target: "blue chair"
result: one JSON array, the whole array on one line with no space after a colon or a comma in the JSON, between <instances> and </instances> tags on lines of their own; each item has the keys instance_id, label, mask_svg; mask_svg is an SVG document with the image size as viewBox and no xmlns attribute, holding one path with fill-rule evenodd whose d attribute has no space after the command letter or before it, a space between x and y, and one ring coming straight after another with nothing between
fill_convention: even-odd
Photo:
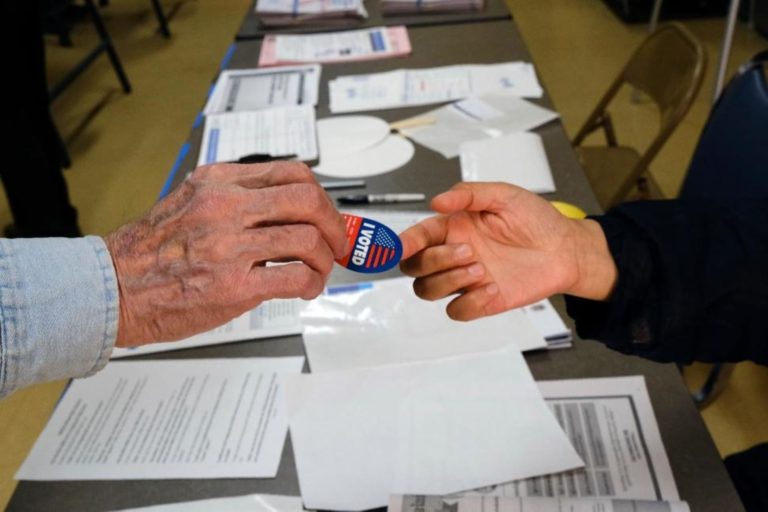
<instances>
[{"instance_id":1,"label":"blue chair","mask_svg":"<svg viewBox=\"0 0 768 512\"><path fill-rule=\"evenodd\" d=\"M701 199L731 197L744 198L755 198L768 197L768 84L765 73L768 68L768 50L757 55L740 69L727 86L713 107L697 146L679 195L683 199ZM702 388L693 394L694 399L701 408L715 400L726 384L733 367L729 364L715 364Z\"/></svg>"}]
</instances>

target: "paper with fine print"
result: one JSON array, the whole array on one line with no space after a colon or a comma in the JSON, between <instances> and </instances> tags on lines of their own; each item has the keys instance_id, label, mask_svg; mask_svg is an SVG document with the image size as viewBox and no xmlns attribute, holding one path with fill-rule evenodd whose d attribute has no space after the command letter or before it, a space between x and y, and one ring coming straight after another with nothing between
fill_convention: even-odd
<instances>
[{"instance_id":1,"label":"paper with fine print","mask_svg":"<svg viewBox=\"0 0 768 512\"><path fill-rule=\"evenodd\" d=\"M304 361L303 357L131 361L112 362L93 377L74 380L58 404L51 418L16 475L19 480L108 480L234 478L271 478L276 476L287 432L287 422L281 390L285 376L301 373Z\"/></svg>"},{"instance_id":2,"label":"paper with fine print","mask_svg":"<svg viewBox=\"0 0 768 512\"><path fill-rule=\"evenodd\" d=\"M525 97L541 97L543 93L532 64L524 62L507 62L494 64L469 64L417 69L403 69L373 74L341 76L329 82L330 110L334 113L389 109L459 100L473 96L492 94Z\"/></svg>"},{"instance_id":3,"label":"paper with fine print","mask_svg":"<svg viewBox=\"0 0 768 512\"><path fill-rule=\"evenodd\" d=\"M388 364L421 361L470 353L484 352L509 347L524 350L545 348L547 343L521 310L516 310L470 322L460 322L449 319L444 309L450 299L432 302L420 299L413 292L411 278L401 277L370 282L330 287L320 296L307 304L301 315L305 348L312 372L317 373Z\"/></svg>"},{"instance_id":4,"label":"paper with fine print","mask_svg":"<svg viewBox=\"0 0 768 512\"><path fill-rule=\"evenodd\" d=\"M222 71L203 111L205 115L220 113L259 110L277 107L305 105L315 106L317 104L321 70L321 66L314 64L284 67L278 69L260 69L226 70Z\"/></svg>"},{"instance_id":5,"label":"paper with fine print","mask_svg":"<svg viewBox=\"0 0 768 512\"><path fill-rule=\"evenodd\" d=\"M466 496L458 498L451 496L422 496L414 495L408 496L392 495L387 512L546 512L691 512L687 502L672 501L628 500L603 497L597 498L549 498L533 497L529 498L488 496Z\"/></svg>"},{"instance_id":6,"label":"paper with fine print","mask_svg":"<svg viewBox=\"0 0 768 512\"><path fill-rule=\"evenodd\" d=\"M391 494L446 494L530 476L575 468L583 464L542 399L520 352L515 348L419 362L387 365L291 377L285 387L290 427L302 497L307 508L354 511L386 506Z\"/></svg>"},{"instance_id":7,"label":"paper with fine print","mask_svg":"<svg viewBox=\"0 0 768 512\"><path fill-rule=\"evenodd\" d=\"M314 107L308 105L274 108L265 110L214 114L206 117L201 147L198 159L198 166L220 162L231 162L252 154L263 154L284 157L294 154L296 159L303 161L317 160L318 154L315 115Z\"/></svg>"},{"instance_id":8,"label":"paper with fine print","mask_svg":"<svg viewBox=\"0 0 768 512\"><path fill-rule=\"evenodd\" d=\"M257 494L252 495L207 499L174 503L127 509L122 509L118 512L210 512L214 511L221 512L306 512L304 508L300 497L290 496Z\"/></svg>"},{"instance_id":9,"label":"paper with fine print","mask_svg":"<svg viewBox=\"0 0 768 512\"><path fill-rule=\"evenodd\" d=\"M412 51L406 26L395 27L377 27L362 29L303 35L287 34L267 35L262 42L259 60L259 67L301 63L335 63L382 59L408 55Z\"/></svg>"},{"instance_id":10,"label":"paper with fine print","mask_svg":"<svg viewBox=\"0 0 768 512\"><path fill-rule=\"evenodd\" d=\"M480 182L507 182L535 193L550 193L555 191L555 185L543 143L539 134L527 132L518 132L499 137L466 142L460 146L460 162L463 181Z\"/></svg>"},{"instance_id":11,"label":"paper with fine print","mask_svg":"<svg viewBox=\"0 0 768 512\"><path fill-rule=\"evenodd\" d=\"M539 381L538 386L559 423L586 464L584 468L562 473L547 475L477 490L463 495L501 496L595 497L602 496L626 499L675 501L680 499L666 452L661 438L643 376L626 377Z\"/></svg>"},{"instance_id":12,"label":"paper with fine print","mask_svg":"<svg viewBox=\"0 0 768 512\"><path fill-rule=\"evenodd\" d=\"M339 178L358 178L374 176L393 171L407 164L414 155L415 149L412 143L399 135L388 135L380 143L355 153L325 157L321 155L320 163L312 169L317 173L325 176Z\"/></svg>"},{"instance_id":13,"label":"paper with fine print","mask_svg":"<svg viewBox=\"0 0 768 512\"><path fill-rule=\"evenodd\" d=\"M401 132L412 140L449 158L458 157L461 144L465 142L496 137L515 132L531 130L560 117L556 112L546 109L526 100L512 96L496 95L486 95L481 97L473 97L450 104L417 116L430 118L436 121L432 124L401 129Z\"/></svg>"},{"instance_id":14,"label":"paper with fine print","mask_svg":"<svg viewBox=\"0 0 768 512\"><path fill-rule=\"evenodd\" d=\"M305 303L299 299L275 299L265 302L256 308L212 330L178 341L162 343L156 343L127 348L114 348L111 356L112 359L205 346L249 340L288 336L301 334L302 328L299 314Z\"/></svg>"}]
</instances>

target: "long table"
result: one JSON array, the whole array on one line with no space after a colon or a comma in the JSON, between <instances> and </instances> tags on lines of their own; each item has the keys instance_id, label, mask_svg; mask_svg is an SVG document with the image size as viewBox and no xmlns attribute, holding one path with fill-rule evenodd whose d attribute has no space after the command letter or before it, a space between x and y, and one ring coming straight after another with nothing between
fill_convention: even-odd
<instances>
[{"instance_id":1,"label":"long table","mask_svg":"<svg viewBox=\"0 0 768 512\"><path fill-rule=\"evenodd\" d=\"M320 26L311 24L289 27L266 27L261 24L255 10L256 0L249 9L235 37L236 41L260 39L269 34L282 33L307 33L357 29L369 27L405 25L409 27L415 27L484 22L489 21L510 20L511 16L504 0L487 0L482 10L452 13L425 13L405 15L384 15L380 8L380 0L369 0L366 4L368 19L351 19L335 26Z\"/></svg>"},{"instance_id":2,"label":"long table","mask_svg":"<svg viewBox=\"0 0 768 512\"><path fill-rule=\"evenodd\" d=\"M681 498L688 501L693 511L714 512L744 510L710 436L675 366L658 364L614 352L597 343L576 338L571 349L525 355L536 380L637 375L644 375ZM255 493L299 495L293 450L288 440L276 479L161 480L56 482L20 482L8 507L8 511L59 510L99 511L178 501ZM419 28L410 31L414 49L413 55L404 59L325 66L317 118L329 116L327 88L328 80L340 75L468 62L486 63L531 58L514 24L509 21ZM367 190L372 193L397 190L422 191L431 196L459 181L459 167L456 159L448 160L418 145L414 158L405 168L367 180ZM558 191L548 196L578 204L590 213L599 213L599 208L560 122L552 122L536 130L543 138ZM297 336L275 340L252 341L145 356L152 359L183 358L270 357L304 354L301 338ZM254 67L258 59L259 41L237 43L228 64L230 68ZM190 149L180 165L172 181L177 184L189 170L194 169L203 129L198 125L190 134ZM378 111L374 114L390 121L419 113L432 107ZM565 318L562 298L554 297L552 301ZM338 282L349 278L347 273L338 272L331 278ZM551 101L546 96L540 103L551 108Z\"/></svg>"}]
</instances>

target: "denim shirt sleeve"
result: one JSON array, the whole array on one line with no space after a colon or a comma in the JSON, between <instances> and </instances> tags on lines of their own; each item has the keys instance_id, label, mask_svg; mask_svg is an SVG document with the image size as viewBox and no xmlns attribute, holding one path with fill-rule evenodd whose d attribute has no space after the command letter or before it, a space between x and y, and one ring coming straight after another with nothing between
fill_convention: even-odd
<instances>
[{"instance_id":1,"label":"denim shirt sleeve","mask_svg":"<svg viewBox=\"0 0 768 512\"><path fill-rule=\"evenodd\" d=\"M43 239L0 239L0 398L19 388L35 383L71 377L89 376L101 369L109 359L116 339L119 310L117 280L111 258L102 239L94 236L74 239L55 238Z\"/></svg>"}]
</instances>

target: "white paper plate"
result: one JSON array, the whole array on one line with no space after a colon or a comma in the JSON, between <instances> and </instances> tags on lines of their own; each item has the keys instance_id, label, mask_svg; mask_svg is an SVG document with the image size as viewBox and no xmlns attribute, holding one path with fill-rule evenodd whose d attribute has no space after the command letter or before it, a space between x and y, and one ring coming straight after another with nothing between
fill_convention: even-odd
<instances>
[{"instance_id":1,"label":"white paper plate","mask_svg":"<svg viewBox=\"0 0 768 512\"><path fill-rule=\"evenodd\" d=\"M392 171L406 164L414 155L414 146L409 140L397 135L389 135L380 143L367 149L343 156L331 157L324 156L321 149L321 161L319 165L314 167L314 171L325 176L340 178L359 178L377 175Z\"/></svg>"},{"instance_id":2,"label":"white paper plate","mask_svg":"<svg viewBox=\"0 0 768 512\"><path fill-rule=\"evenodd\" d=\"M317 132L320 158L327 158L348 155L368 149L382 142L390 133L389 123L379 118L370 116L336 116L317 121Z\"/></svg>"}]
</instances>

